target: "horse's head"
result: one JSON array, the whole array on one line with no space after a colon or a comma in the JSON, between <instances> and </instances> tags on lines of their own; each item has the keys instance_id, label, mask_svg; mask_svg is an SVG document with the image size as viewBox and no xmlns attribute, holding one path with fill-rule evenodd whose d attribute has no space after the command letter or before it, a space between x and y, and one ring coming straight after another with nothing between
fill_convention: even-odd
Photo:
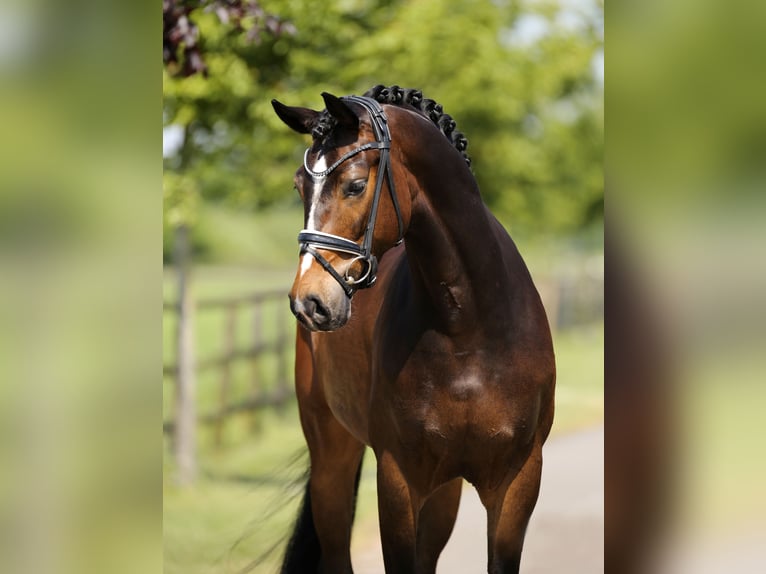
<instances>
[{"instance_id":1,"label":"horse's head","mask_svg":"<svg viewBox=\"0 0 766 574\"><path fill-rule=\"evenodd\" d=\"M396 194L390 154L391 141L386 117L379 103L369 98L348 97L341 99L323 92L326 109L321 112L299 107L288 107L274 100L272 104L278 116L293 130L313 137L312 146L305 151L304 163L295 173L295 184L304 204L304 229L298 236L301 252L300 264L290 294L291 309L298 319L310 330L332 331L344 326L350 317L352 296L359 289L372 286L376 278L377 258L401 239L404 228L402 214L408 213L409 205L400 206Z\"/></svg>"}]
</instances>

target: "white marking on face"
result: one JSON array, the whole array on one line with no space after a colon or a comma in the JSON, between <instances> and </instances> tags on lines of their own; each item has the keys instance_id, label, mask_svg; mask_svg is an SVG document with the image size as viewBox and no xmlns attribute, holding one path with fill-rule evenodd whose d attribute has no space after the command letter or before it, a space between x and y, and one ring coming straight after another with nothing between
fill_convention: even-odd
<instances>
[{"instance_id":1,"label":"white marking on face","mask_svg":"<svg viewBox=\"0 0 766 574\"><path fill-rule=\"evenodd\" d=\"M316 215L316 211L320 200L321 190L326 178L322 177L320 178L314 178L314 183L311 202L306 229L314 231L316 230L316 223L315 219ZM321 172L327 169L327 165L324 156L320 156L312 168L312 171Z\"/></svg>"},{"instance_id":2,"label":"white marking on face","mask_svg":"<svg viewBox=\"0 0 766 574\"><path fill-rule=\"evenodd\" d=\"M313 261L313 257L310 253L305 253L302 258L300 267L300 271L299 278L302 278L305 273L309 270Z\"/></svg>"},{"instance_id":3,"label":"white marking on face","mask_svg":"<svg viewBox=\"0 0 766 574\"><path fill-rule=\"evenodd\" d=\"M326 178L322 177L313 179L314 183L311 198L311 205L309 211L308 219L306 225L306 229L310 231L316 231L316 211L320 200L321 190ZM299 280L309 270L313 262L313 257L310 253L305 253L302 258L300 267ZM328 168L324 156L320 156L312 168L312 171L321 172Z\"/></svg>"}]
</instances>

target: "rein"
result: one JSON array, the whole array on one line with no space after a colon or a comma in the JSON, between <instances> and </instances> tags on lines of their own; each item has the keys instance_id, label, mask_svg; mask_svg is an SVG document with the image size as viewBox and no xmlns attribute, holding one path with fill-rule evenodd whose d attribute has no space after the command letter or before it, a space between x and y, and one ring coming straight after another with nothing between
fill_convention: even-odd
<instances>
[{"instance_id":1,"label":"rein","mask_svg":"<svg viewBox=\"0 0 766 574\"><path fill-rule=\"evenodd\" d=\"M301 254L308 253L338 282L350 299L357 290L370 287L376 282L378 260L372 253L372 244L380 197L384 178L388 178L388 186L397 217L399 234L396 244L402 243L403 235L403 222L395 190L390 158L391 139L386 116L380 104L372 98L356 96L349 96L342 99L359 104L369 113L376 141L367 143L346 153L325 170L320 172L313 171L308 164L308 148L304 155L304 169L314 179L320 179L327 176L346 160L366 150L379 150L380 158L372 203L363 240L361 245L346 238L325 232L303 229L298 235L298 242L301 248ZM348 269L358 260L365 264L365 269L361 276L355 279L349 275L348 270L342 277L316 249L321 249L355 256Z\"/></svg>"}]
</instances>

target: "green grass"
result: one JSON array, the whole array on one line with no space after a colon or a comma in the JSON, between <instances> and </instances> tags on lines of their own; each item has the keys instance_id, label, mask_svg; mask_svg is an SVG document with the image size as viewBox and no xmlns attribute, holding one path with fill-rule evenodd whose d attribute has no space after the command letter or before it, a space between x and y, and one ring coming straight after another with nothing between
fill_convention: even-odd
<instances>
[{"instance_id":1,"label":"green grass","mask_svg":"<svg viewBox=\"0 0 766 574\"><path fill-rule=\"evenodd\" d=\"M766 431L766 420L763 415L766 393L763 376L765 364L762 339L748 338L713 348L695 349L675 361L683 362L679 377L666 399L670 412L676 415L672 448L676 456L673 461L676 482L684 487L672 490L684 528L718 534L752 524L761 524L766 505L763 495L763 485L766 478L766 459L763 455L762 437Z\"/></svg>"},{"instance_id":2,"label":"green grass","mask_svg":"<svg viewBox=\"0 0 766 574\"><path fill-rule=\"evenodd\" d=\"M292 405L284 413L264 412L259 415L261 424L257 432L248 432L243 428L238 428L241 439L220 452L204 448L200 460L200 477L194 486L184 489L173 486L173 464L166 459L164 495L164 573L191 574L213 572L238 572L273 546L288 529L296 514L302 486L290 484L292 480L300 475L305 466L302 460L290 468L289 463L294 454L305 450L303 437L297 423L297 409ZM274 554L257 571L272 571L279 554Z\"/></svg>"},{"instance_id":3,"label":"green grass","mask_svg":"<svg viewBox=\"0 0 766 574\"><path fill-rule=\"evenodd\" d=\"M569 432L592 424L603 419L604 409L604 373L603 369L604 359L604 338L603 323L598 323L588 326L554 333L554 348L556 356L557 373L556 392L556 410L552 432L555 435Z\"/></svg>"},{"instance_id":4,"label":"green grass","mask_svg":"<svg viewBox=\"0 0 766 574\"><path fill-rule=\"evenodd\" d=\"M198 429L200 476L194 486L182 490L173 485L174 466L166 443L164 494L164 557L166 574L181 573L238 572L280 540L294 519L301 489L289 483L305 469L303 461L291 470L287 467L293 454L305 450L303 437L297 421L297 408L292 402L283 412L263 411L229 418L224 429L223 448L215 449L212 428L203 426ZM254 266L250 268L198 266L192 272L192 295L197 299L243 295L274 289L288 290L295 269ZM246 398L254 393L253 377L260 392L273 386L277 367L274 356L266 356L255 362L241 361L232 367L231 402ZM221 309L198 310L194 318L194 339L198 359L219 355L223 350L225 314ZM208 413L218 408L221 371L215 369L197 373L197 412ZM288 326L295 325L284 297L263 306L261 321L265 334L262 340L273 340L277 320L289 321ZM175 361L174 341L176 321L174 312L165 311L163 320L164 360L167 365ZM236 331L236 345L241 348L253 342L253 310L248 309L239 315ZM174 387L172 377L164 377L164 418L172 417ZM172 269L166 269L164 285L165 301L175 301L176 275ZM276 552L255 571L273 572L279 556ZM292 379L293 350L291 345L284 368ZM294 327L287 330L288 338L294 333Z\"/></svg>"}]
</instances>

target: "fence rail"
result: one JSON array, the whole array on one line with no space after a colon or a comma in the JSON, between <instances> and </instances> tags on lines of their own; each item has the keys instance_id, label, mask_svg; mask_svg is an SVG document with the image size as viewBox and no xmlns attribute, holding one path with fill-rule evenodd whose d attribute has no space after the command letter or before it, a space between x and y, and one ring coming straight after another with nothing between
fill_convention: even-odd
<instances>
[{"instance_id":1,"label":"fence rail","mask_svg":"<svg viewBox=\"0 0 766 574\"><path fill-rule=\"evenodd\" d=\"M176 333L176 362L163 364L163 375L173 381L177 398L171 418L163 421L163 432L169 436L174 446L173 451L178 459L178 444L195 444L196 428L188 429L178 422L193 415L194 425L212 425L214 445L222 446L227 419L245 413L255 414L259 409L284 407L293 397L287 361L294 341L289 335L289 318L283 310L286 298L284 290L272 290L241 295L195 299L163 302L163 311L177 316L178 326ZM223 325L221 333L222 350L217 354L196 359L193 345L182 346L182 341L194 341L193 331L196 318L204 313L223 313ZM190 400L188 389L197 382L183 380L184 375L196 379L196 374L210 371L219 373L216 384L217 406L203 413L197 413L193 391ZM248 383L250 390L248 397L234 400L232 396L233 370L235 364L248 362L252 365ZM264 381L258 371L258 359L272 355L276 362L274 380ZM238 344L238 334L242 319L246 313L251 321L249 342L245 345ZM275 308L268 334L264 327L264 308L273 303ZM183 455L193 460L196 455L196 445ZM192 482L194 472L178 481L184 483ZM186 395L182 401L178 398L185 388ZM182 409L190 409L192 414L181 412ZM180 436L183 432L192 436ZM196 468L196 461L190 466Z\"/></svg>"},{"instance_id":2,"label":"fence rail","mask_svg":"<svg viewBox=\"0 0 766 574\"><path fill-rule=\"evenodd\" d=\"M260 306L271 301L281 300L285 298L284 290L272 290L251 294L228 297L205 298L194 301L194 307L195 311L225 309L229 316L228 321L238 321L231 315L238 313L242 307L252 306L256 316L254 330L257 336L261 334L260 319L257 315L260 311ZM195 369L200 372L213 368L221 368L234 361L242 359L254 359L261 355L269 353L282 353L290 341L285 337L283 332L276 340L262 342L256 341L250 346L246 348L233 348L233 341L226 340L226 351L218 356L197 360ZM179 363L163 364L163 374L167 376L177 376ZM180 313L178 302L165 300L163 304L163 311ZM233 335L237 326L228 325L227 332L227 338ZM280 322L277 327L284 328L284 324Z\"/></svg>"}]
</instances>

